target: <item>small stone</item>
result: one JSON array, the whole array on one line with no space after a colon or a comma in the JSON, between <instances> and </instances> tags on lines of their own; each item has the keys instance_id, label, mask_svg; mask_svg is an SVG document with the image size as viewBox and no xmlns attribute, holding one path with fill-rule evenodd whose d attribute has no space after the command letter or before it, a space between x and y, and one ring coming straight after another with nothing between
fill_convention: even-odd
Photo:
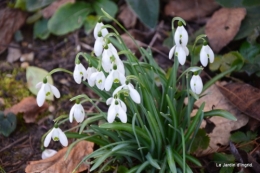
<instances>
[{"instance_id":1,"label":"small stone","mask_svg":"<svg viewBox=\"0 0 260 173\"><path fill-rule=\"evenodd\" d=\"M28 62L25 62L21 63L21 68L22 68L26 69L29 65L29 63Z\"/></svg>"}]
</instances>

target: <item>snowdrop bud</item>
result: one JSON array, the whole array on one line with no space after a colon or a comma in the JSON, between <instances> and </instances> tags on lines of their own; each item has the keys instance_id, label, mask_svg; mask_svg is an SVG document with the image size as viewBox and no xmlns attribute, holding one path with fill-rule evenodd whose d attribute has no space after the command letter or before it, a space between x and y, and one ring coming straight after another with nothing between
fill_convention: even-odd
<instances>
[{"instance_id":1,"label":"snowdrop bud","mask_svg":"<svg viewBox=\"0 0 260 173\"><path fill-rule=\"evenodd\" d=\"M194 74L191 79L190 82L190 86L193 92L197 94L201 94L203 87L203 85L201 77L198 75L196 75Z\"/></svg>"},{"instance_id":2,"label":"snowdrop bud","mask_svg":"<svg viewBox=\"0 0 260 173\"><path fill-rule=\"evenodd\" d=\"M97 37L97 38L94 44L94 52L96 56L100 56L102 54L103 50L103 43L104 45L103 37Z\"/></svg>"},{"instance_id":3,"label":"snowdrop bud","mask_svg":"<svg viewBox=\"0 0 260 173\"><path fill-rule=\"evenodd\" d=\"M84 120L85 114L85 113L84 109L82 105L78 103L74 104L70 111L69 118L69 120L72 124L73 118L74 117L77 122L80 123Z\"/></svg>"},{"instance_id":4,"label":"snowdrop bud","mask_svg":"<svg viewBox=\"0 0 260 173\"><path fill-rule=\"evenodd\" d=\"M208 59L209 59L211 64L212 63L214 62L214 54L212 50L208 45L207 42L204 42L204 46L203 44L201 51L200 52L200 61L203 66L206 67L208 63Z\"/></svg>"},{"instance_id":5,"label":"snowdrop bud","mask_svg":"<svg viewBox=\"0 0 260 173\"><path fill-rule=\"evenodd\" d=\"M52 149L45 149L42 153L42 159L45 159L51 157L57 153L57 151Z\"/></svg>"}]
</instances>

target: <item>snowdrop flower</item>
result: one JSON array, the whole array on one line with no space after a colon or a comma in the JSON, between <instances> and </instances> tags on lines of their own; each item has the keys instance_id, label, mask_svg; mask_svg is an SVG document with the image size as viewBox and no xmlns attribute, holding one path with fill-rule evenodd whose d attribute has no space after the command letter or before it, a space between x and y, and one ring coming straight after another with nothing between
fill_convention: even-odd
<instances>
[{"instance_id":1,"label":"snowdrop flower","mask_svg":"<svg viewBox=\"0 0 260 173\"><path fill-rule=\"evenodd\" d=\"M190 81L190 86L193 92L197 94L200 94L202 92L203 86L202 80L200 76L198 75L193 75Z\"/></svg>"},{"instance_id":2,"label":"snowdrop flower","mask_svg":"<svg viewBox=\"0 0 260 173\"><path fill-rule=\"evenodd\" d=\"M174 40L176 45L173 47L171 49L169 53L169 59L173 59L172 58L175 52L175 54L178 58L179 63L183 66L186 60L186 58L189 54L189 51L187 47L186 48L188 41L188 34L186 30L183 26L181 21L179 21L178 24L178 26L174 35Z\"/></svg>"},{"instance_id":3,"label":"snowdrop flower","mask_svg":"<svg viewBox=\"0 0 260 173\"><path fill-rule=\"evenodd\" d=\"M51 138L55 141L60 141L61 144L66 147L67 145L68 147L68 140L64 132L62 132L60 128L56 127L54 127L46 137L44 141L44 146L47 147L48 147L49 144L51 140Z\"/></svg>"},{"instance_id":4,"label":"snowdrop flower","mask_svg":"<svg viewBox=\"0 0 260 173\"><path fill-rule=\"evenodd\" d=\"M103 90L105 87L105 83L106 79L104 73L102 71L99 71L92 73L88 81L89 85L92 87L96 84L97 87L101 90Z\"/></svg>"},{"instance_id":5,"label":"snowdrop flower","mask_svg":"<svg viewBox=\"0 0 260 173\"><path fill-rule=\"evenodd\" d=\"M86 73L86 77L89 81L90 76L94 73L97 72L97 69L94 67L89 66Z\"/></svg>"},{"instance_id":6,"label":"snowdrop flower","mask_svg":"<svg viewBox=\"0 0 260 173\"><path fill-rule=\"evenodd\" d=\"M172 58L175 51L175 54L178 58L179 63L182 65L184 65L185 61L186 61L186 57L189 55L189 51L187 47L186 46L178 45L174 45L176 46L172 47L169 53L169 59L173 59Z\"/></svg>"},{"instance_id":7,"label":"snowdrop flower","mask_svg":"<svg viewBox=\"0 0 260 173\"><path fill-rule=\"evenodd\" d=\"M84 109L82 105L78 103L74 104L70 111L69 118L69 120L72 124L73 119L73 115L75 119L78 123L80 123L84 120L85 114L85 113Z\"/></svg>"},{"instance_id":8,"label":"snowdrop flower","mask_svg":"<svg viewBox=\"0 0 260 173\"><path fill-rule=\"evenodd\" d=\"M118 70L123 74L125 74L125 71L123 63L119 57L117 51L114 46L113 46L110 42L104 50L102 54L102 66L105 72L110 72L112 70L113 66L113 64L117 65Z\"/></svg>"},{"instance_id":9,"label":"snowdrop flower","mask_svg":"<svg viewBox=\"0 0 260 173\"><path fill-rule=\"evenodd\" d=\"M98 33L101 31L102 37L104 37L108 34L108 30L105 28L104 28L101 30L102 26L103 26L105 25L101 22L98 22L95 27L94 29L94 33L93 31L95 39L99 38L98 37Z\"/></svg>"},{"instance_id":10,"label":"snowdrop flower","mask_svg":"<svg viewBox=\"0 0 260 173\"><path fill-rule=\"evenodd\" d=\"M121 82L119 83L124 84L126 80L126 77L118 70L116 65L114 65L113 69L107 77L107 78L105 82L105 90L108 91L111 89L113 83L117 83Z\"/></svg>"},{"instance_id":11,"label":"snowdrop flower","mask_svg":"<svg viewBox=\"0 0 260 173\"><path fill-rule=\"evenodd\" d=\"M38 92L36 101L37 101L38 106L41 107L43 105L46 98L48 96L52 93L53 93L56 98L59 98L60 97L60 93L58 89L54 86L48 83L47 84L47 80L46 78L42 81L44 82L40 82L36 84L36 88L40 88L39 92Z\"/></svg>"},{"instance_id":12,"label":"snowdrop flower","mask_svg":"<svg viewBox=\"0 0 260 173\"><path fill-rule=\"evenodd\" d=\"M125 103L122 100L118 99L110 98L105 102L109 105L110 103L110 106L108 110L107 119L108 122L110 123L114 122L115 118L115 117L119 117L119 119L120 119L122 123L126 123L127 122L126 107Z\"/></svg>"},{"instance_id":13,"label":"snowdrop flower","mask_svg":"<svg viewBox=\"0 0 260 173\"><path fill-rule=\"evenodd\" d=\"M95 40L94 47L94 52L96 56L100 56L101 55L103 51L103 47L104 43L103 37L100 36L96 38L98 39Z\"/></svg>"},{"instance_id":14,"label":"snowdrop flower","mask_svg":"<svg viewBox=\"0 0 260 173\"><path fill-rule=\"evenodd\" d=\"M135 103L139 104L141 101L140 94L138 92L131 83L127 82L126 83L120 86L115 89L114 93L118 93L118 91L122 90L120 89L125 89L129 90L129 93L131 98Z\"/></svg>"},{"instance_id":15,"label":"snowdrop flower","mask_svg":"<svg viewBox=\"0 0 260 173\"><path fill-rule=\"evenodd\" d=\"M42 156L41 154L42 159L45 159L51 157L57 153L57 151L52 149L46 149L42 152Z\"/></svg>"},{"instance_id":16,"label":"snowdrop flower","mask_svg":"<svg viewBox=\"0 0 260 173\"><path fill-rule=\"evenodd\" d=\"M206 67L208 63L208 58L210 61L210 63L213 63L214 59L214 54L212 50L208 45L206 42L205 42L203 46L202 47L201 51L200 52L200 61L203 66Z\"/></svg>"},{"instance_id":17,"label":"snowdrop flower","mask_svg":"<svg viewBox=\"0 0 260 173\"><path fill-rule=\"evenodd\" d=\"M181 45L186 46L188 42L188 34L186 30L182 24L182 22L180 21L178 22L178 26L177 28L174 36L175 44L177 45Z\"/></svg>"},{"instance_id":18,"label":"snowdrop flower","mask_svg":"<svg viewBox=\"0 0 260 173\"><path fill-rule=\"evenodd\" d=\"M76 83L80 84L82 81L83 80L84 82L87 78L87 71L84 66L80 63L76 64L76 65L74 69L73 76Z\"/></svg>"}]
</instances>

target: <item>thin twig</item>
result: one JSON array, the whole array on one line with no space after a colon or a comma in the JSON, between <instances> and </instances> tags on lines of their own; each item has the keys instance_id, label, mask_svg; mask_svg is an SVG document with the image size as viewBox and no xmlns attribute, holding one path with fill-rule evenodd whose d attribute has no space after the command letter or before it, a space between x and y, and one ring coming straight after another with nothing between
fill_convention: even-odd
<instances>
[{"instance_id":1,"label":"thin twig","mask_svg":"<svg viewBox=\"0 0 260 173\"><path fill-rule=\"evenodd\" d=\"M29 137L27 136L25 136L21 138L12 143L5 147L0 150L0 153L7 149L20 142Z\"/></svg>"}]
</instances>

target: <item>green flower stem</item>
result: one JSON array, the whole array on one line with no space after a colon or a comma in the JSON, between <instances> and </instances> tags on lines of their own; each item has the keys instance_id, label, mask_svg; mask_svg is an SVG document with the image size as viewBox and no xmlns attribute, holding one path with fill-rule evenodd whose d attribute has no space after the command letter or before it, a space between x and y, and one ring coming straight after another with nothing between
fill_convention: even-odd
<instances>
[{"instance_id":1,"label":"green flower stem","mask_svg":"<svg viewBox=\"0 0 260 173\"><path fill-rule=\"evenodd\" d=\"M187 69L178 77L177 82L181 79L182 79L183 76L186 75L188 74L186 73L193 72L201 71L205 68L199 67L193 66L195 67L190 67ZM187 84L188 86L188 83Z\"/></svg>"},{"instance_id":2,"label":"green flower stem","mask_svg":"<svg viewBox=\"0 0 260 173\"><path fill-rule=\"evenodd\" d=\"M78 61L79 63L79 57L82 56L88 63L89 61L89 60L86 53L82 52L79 52L76 56L75 61L75 65Z\"/></svg>"},{"instance_id":3,"label":"green flower stem","mask_svg":"<svg viewBox=\"0 0 260 173\"><path fill-rule=\"evenodd\" d=\"M132 120L132 127L134 134L135 137L139 148L141 148L140 141L139 143L138 135L136 133L135 126L136 128L135 123L135 122L137 114L135 113ZM142 157L142 160L144 160L144 156L143 151L144 150L140 149L140 153Z\"/></svg>"},{"instance_id":4,"label":"green flower stem","mask_svg":"<svg viewBox=\"0 0 260 173\"><path fill-rule=\"evenodd\" d=\"M113 30L116 34L116 35L120 35L115 28L111 25L107 24L108 25L104 25L100 28L102 29L105 28L109 28Z\"/></svg>"},{"instance_id":5,"label":"green flower stem","mask_svg":"<svg viewBox=\"0 0 260 173\"><path fill-rule=\"evenodd\" d=\"M45 77L50 76L55 73L58 72L65 72L70 74L73 75L73 72L67 70L62 68L58 68L54 69L46 75L47 76Z\"/></svg>"},{"instance_id":6,"label":"green flower stem","mask_svg":"<svg viewBox=\"0 0 260 173\"><path fill-rule=\"evenodd\" d=\"M56 123L62 119L64 119L68 118L68 115L62 115L53 120L55 123Z\"/></svg>"},{"instance_id":7,"label":"green flower stem","mask_svg":"<svg viewBox=\"0 0 260 173\"><path fill-rule=\"evenodd\" d=\"M172 20L172 29L174 32L174 22L177 20L182 22L185 27L186 23L185 20L184 20L180 17L174 17Z\"/></svg>"}]
</instances>

